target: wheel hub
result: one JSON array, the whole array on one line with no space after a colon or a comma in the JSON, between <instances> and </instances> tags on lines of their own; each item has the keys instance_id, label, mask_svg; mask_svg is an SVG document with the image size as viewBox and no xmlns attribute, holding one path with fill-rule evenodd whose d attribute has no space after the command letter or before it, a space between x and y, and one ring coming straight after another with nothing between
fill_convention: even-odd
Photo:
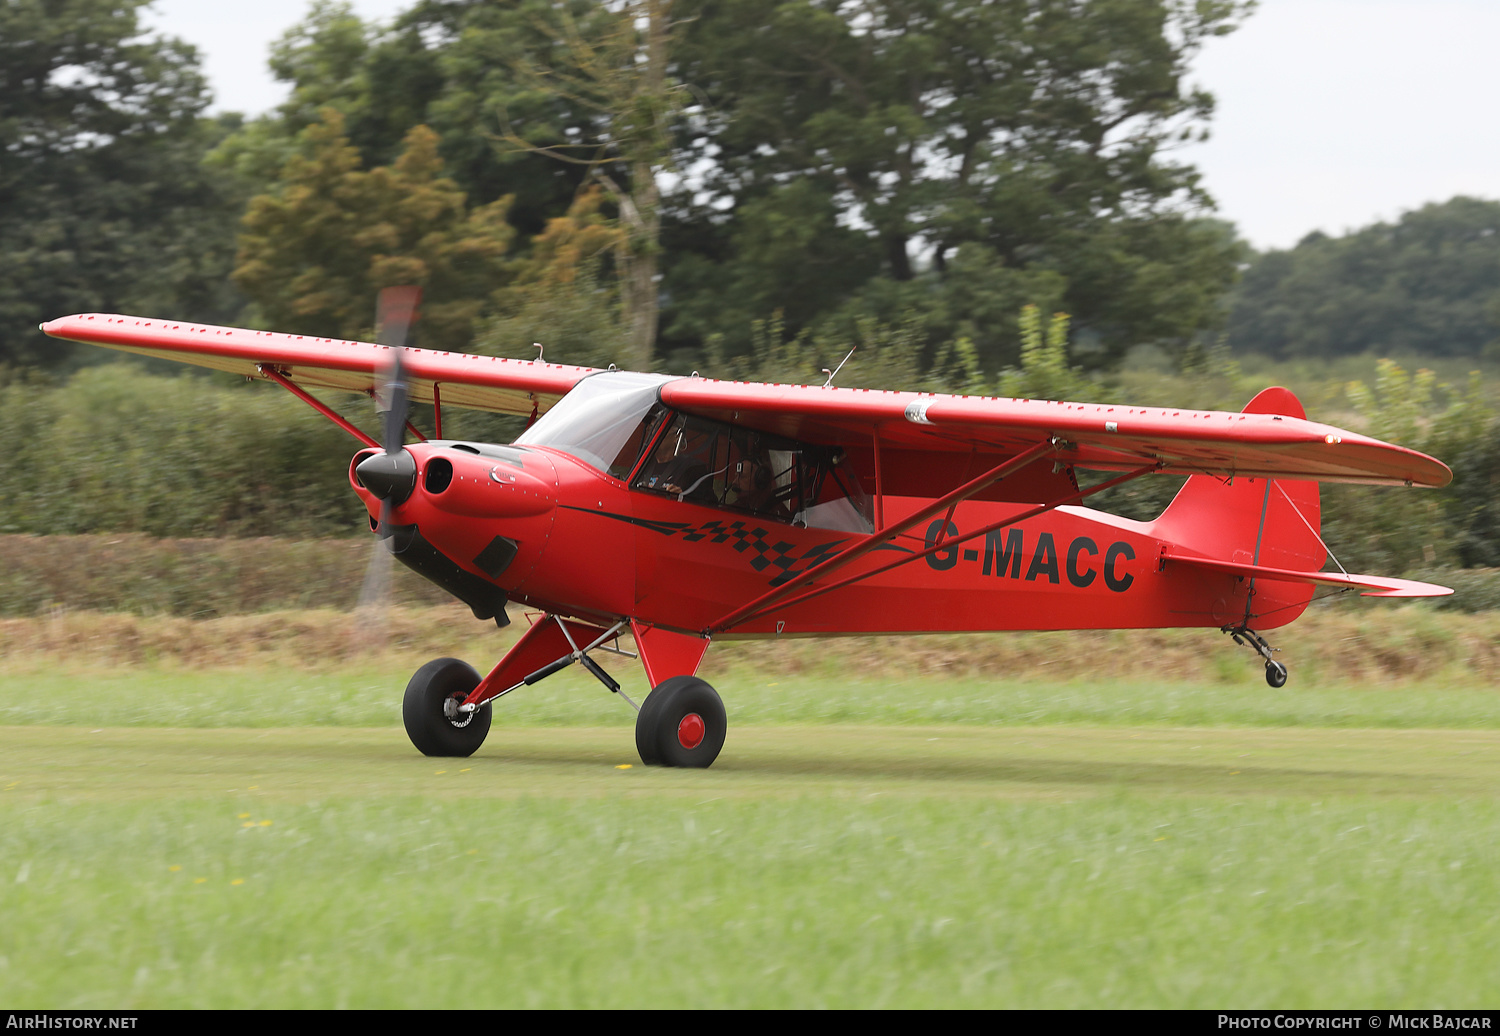
<instances>
[{"instance_id":1,"label":"wheel hub","mask_svg":"<svg viewBox=\"0 0 1500 1036\"><path fill-rule=\"evenodd\" d=\"M443 712L446 719L454 726L460 728L467 727L474 717L476 712L461 712L459 707L468 695L453 695L443 700Z\"/></svg>"},{"instance_id":2,"label":"wheel hub","mask_svg":"<svg viewBox=\"0 0 1500 1036\"><path fill-rule=\"evenodd\" d=\"M677 733L678 739L683 748L690 750L695 748L703 742L706 732L706 724L700 715L696 713L690 713L679 722Z\"/></svg>"}]
</instances>

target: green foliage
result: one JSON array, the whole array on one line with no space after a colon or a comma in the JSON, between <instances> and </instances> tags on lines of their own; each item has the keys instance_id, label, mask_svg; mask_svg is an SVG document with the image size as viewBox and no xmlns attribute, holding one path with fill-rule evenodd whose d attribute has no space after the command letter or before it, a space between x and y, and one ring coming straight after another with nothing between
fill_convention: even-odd
<instances>
[{"instance_id":1,"label":"green foliage","mask_svg":"<svg viewBox=\"0 0 1500 1036\"><path fill-rule=\"evenodd\" d=\"M424 287L420 343L435 349L467 351L477 322L491 306L489 295L505 275L505 257L513 232L505 220L508 198L469 210L464 194L444 174L435 133L420 125L407 134L403 152L393 165L364 172L343 131L343 117L331 107L301 135L306 154L295 155L285 164L277 192L254 198L246 215L235 279L260 307L261 319L283 331L332 337L369 339L373 335L372 300L382 287L412 283Z\"/></svg>"},{"instance_id":2,"label":"green foliage","mask_svg":"<svg viewBox=\"0 0 1500 1036\"><path fill-rule=\"evenodd\" d=\"M1274 250L1254 258L1234 294L1228 327L1231 345L1237 350L1287 358L1371 353L1475 357L1500 352L1500 202L1457 197L1404 214L1395 224L1379 223L1336 238L1314 232L1289 251Z\"/></svg>"},{"instance_id":3,"label":"green foliage","mask_svg":"<svg viewBox=\"0 0 1500 1036\"><path fill-rule=\"evenodd\" d=\"M598 258L580 261L576 278L568 280L541 279L516 285L502 293L497 316L489 321L475 344L479 353L527 358L537 357L533 342L542 344L547 361L602 367L612 363L627 367L632 350L609 279L603 274Z\"/></svg>"},{"instance_id":4,"label":"green foliage","mask_svg":"<svg viewBox=\"0 0 1500 1036\"><path fill-rule=\"evenodd\" d=\"M512 67L522 85L569 101L590 113L589 128L564 140L540 143L516 128L506 111L500 110L506 143L525 153L538 153L586 170L590 179L606 187L619 213L615 224L620 233L612 255L619 274L621 315L631 342L631 365L640 369L650 363L658 334L661 189L658 177L672 166L672 131L688 101L688 91L668 74L669 52L676 27L670 16L674 0L626 0L613 4L595 4L585 18L573 18L567 4L557 5L544 32L550 37L550 53L516 62Z\"/></svg>"},{"instance_id":5,"label":"green foliage","mask_svg":"<svg viewBox=\"0 0 1500 1036\"><path fill-rule=\"evenodd\" d=\"M1001 372L998 383L1000 396L1056 400L1100 399L1099 386L1078 368L1070 365L1068 353L1068 335L1070 319L1067 313L1055 313L1048 321L1044 332L1039 309L1034 305L1027 305L1022 310L1019 322L1021 339L1020 368L1007 368Z\"/></svg>"},{"instance_id":6,"label":"green foliage","mask_svg":"<svg viewBox=\"0 0 1500 1036\"><path fill-rule=\"evenodd\" d=\"M1181 344L1218 319L1217 299L1233 280L1240 249L1223 227L1199 220L1208 203L1191 168L1162 160L1163 147L1192 134L1212 110L1212 97L1184 85L1187 64L1205 39L1231 30L1249 6L1230 2L1165 5L1149 0L1079 5L1012 1L981 5L901 0L836 5L809 0L753 0L732 4L686 2L679 76L704 93L705 111L678 165L704 169L693 198L674 213L682 225L669 233L667 338L679 344L716 331L733 339L749 317L783 307L794 334L845 307L894 324L889 306L923 325L930 345L967 336L990 366L1016 361L1018 337L1012 317L1024 302L1048 298L1048 308L1067 308L1103 363L1144 339ZM730 300L719 319L705 298ZM1038 291L1045 277L1056 293Z\"/></svg>"},{"instance_id":7,"label":"green foliage","mask_svg":"<svg viewBox=\"0 0 1500 1036\"><path fill-rule=\"evenodd\" d=\"M600 367L614 363L628 368L634 354L624 317L618 304L618 282L606 272L608 259L623 243L626 234L615 222L600 215L604 192L598 186L582 192L564 216L549 220L543 232L533 238L528 253L510 265L511 284L495 293L497 315L487 323L475 346L485 354L535 358L533 343L541 343L548 361Z\"/></svg>"},{"instance_id":8,"label":"green foliage","mask_svg":"<svg viewBox=\"0 0 1500 1036\"><path fill-rule=\"evenodd\" d=\"M179 40L142 34L137 13L146 0L12 0L0 5L0 303L0 362L60 366L75 354L74 348L45 338L35 330L38 323L69 312L164 310L181 319L229 319L243 303L225 277L232 259L233 224L240 199L235 182L210 174L200 163L203 153L235 125L233 118L214 122L201 117L210 98L193 49Z\"/></svg>"},{"instance_id":9,"label":"green foliage","mask_svg":"<svg viewBox=\"0 0 1500 1036\"><path fill-rule=\"evenodd\" d=\"M1500 562L1500 514L1497 510L1497 491L1500 487L1500 418L1485 397L1477 373L1462 390L1440 383L1429 369L1411 374L1391 360L1380 360L1373 389L1358 381L1347 386L1348 396L1364 418L1370 435L1430 454L1449 462L1455 473L1452 485L1436 492L1330 486L1324 490L1324 536L1345 566L1370 571L1399 571L1442 563L1466 566L1493 566Z\"/></svg>"},{"instance_id":10,"label":"green foliage","mask_svg":"<svg viewBox=\"0 0 1500 1036\"><path fill-rule=\"evenodd\" d=\"M855 5L757 0L732 5L676 0L666 22L662 0L622 6L579 0L533 0L511 4L419 2L387 28L360 21L345 4L322 1L277 45L272 65L293 93L278 113L249 125L219 149L218 162L269 181L324 106L338 109L366 169L393 163L411 126L430 125L454 182L478 205L514 196L507 218L525 241L539 237L593 176L610 187L606 216L630 232L600 271L622 275L618 304L640 361L657 256L653 185L662 169L684 170L676 191L661 199L660 254L664 328L655 353L701 365L710 338L728 356L749 353L749 326L779 310L789 333L857 340L861 321L916 331L927 359L963 338L989 370L1020 362L1016 314L1028 301L1073 314L1080 365L1107 366L1141 340L1179 351L1222 317L1218 299L1234 277L1242 249L1225 226L1202 218L1210 206L1191 168L1164 160L1165 147L1195 133L1212 110L1212 98L1185 85L1185 69L1204 40L1231 30L1251 7L1235 0L1163 5L1156 0L1070 5L1012 0L979 6L891 0ZM663 136L678 111L676 138Z\"/></svg>"},{"instance_id":11,"label":"green foliage","mask_svg":"<svg viewBox=\"0 0 1500 1036\"><path fill-rule=\"evenodd\" d=\"M348 534L366 528L362 507L347 485L346 466L358 444L292 396L271 386L249 385L229 389L202 376L157 377L124 364L87 368L56 388L31 377L0 386L0 436L12 446L0 460L0 531L39 533L141 532L157 536L308 536Z\"/></svg>"},{"instance_id":12,"label":"green foliage","mask_svg":"<svg viewBox=\"0 0 1500 1036\"><path fill-rule=\"evenodd\" d=\"M268 187L296 147L296 138L331 106L342 114L349 138L366 168L390 165L400 155L407 132L421 124L437 132L446 168L474 205L484 205L511 195L516 200L508 215L519 233L528 237L542 232L547 219L566 211L586 176L585 170L501 145L503 116L530 140L540 145L564 144L593 129L589 110L563 96L539 89L515 68L562 59L554 42L560 10L582 19L599 6L591 0L534 0L513 4L465 3L419 0L387 27L360 19L346 2L315 0L306 17L273 46L271 66L278 78L290 87L290 98L274 113L253 121L221 147L219 158Z\"/></svg>"},{"instance_id":13,"label":"green foliage","mask_svg":"<svg viewBox=\"0 0 1500 1036\"><path fill-rule=\"evenodd\" d=\"M961 336L930 351L923 327L914 318L892 325L868 316L856 317L848 328L832 323L790 334L784 314L778 310L768 319L750 323L748 352L728 356L722 335L710 338L705 374L726 379L780 383L818 383L847 358L835 382L842 387L1000 395L1048 399L1104 399L1108 391L1096 380L1068 361L1068 314L1056 313L1043 328L1036 305L1024 306L1019 321L1023 337L1020 368L1005 368L994 381L984 375L978 350L970 339Z\"/></svg>"},{"instance_id":14,"label":"green foliage","mask_svg":"<svg viewBox=\"0 0 1500 1036\"><path fill-rule=\"evenodd\" d=\"M914 325L892 326L867 317L857 320L848 335L833 327L789 335L780 311L767 320L751 322L749 353L733 356L724 353L721 337L710 339L704 375L730 380L759 381L783 384L824 384L831 371L838 370L836 384L841 387L915 391L947 391L952 383L978 377L977 361L967 344L952 344L930 367L922 364L923 336Z\"/></svg>"}]
</instances>

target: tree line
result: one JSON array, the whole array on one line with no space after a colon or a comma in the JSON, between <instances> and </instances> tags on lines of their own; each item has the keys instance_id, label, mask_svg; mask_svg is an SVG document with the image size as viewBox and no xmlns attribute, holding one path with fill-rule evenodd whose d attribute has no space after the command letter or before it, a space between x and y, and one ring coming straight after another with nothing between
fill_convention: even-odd
<instances>
[{"instance_id":1,"label":"tree line","mask_svg":"<svg viewBox=\"0 0 1500 1036\"><path fill-rule=\"evenodd\" d=\"M749 351L751 322L778 316L791 334L847 332L870 319L918 333L929 353L965 337L992 370L1018 358L1021 305L1072 313L1078 344L1098 365L1147 340L1178 347L1214 326L1240 254L1191 167L1171 158L1168 146L1203 133L1214 102L1187 82L1188 63L1207 39L1234 29L1251 7L1241 0L1011 0L972 6L932 0L738 0L419 0L387 27L362 22L344 3L321 0L273 46L270 66L291 92L279 109L253 120L204 117L210 97L190 46L139 31L140 0L18 0L0 9L0 230L9 245L0 274L0 354L13 362L45 363L58 352L29 328L58 313L90 309L140 310L322 334L368 332L374 289L411 279L425 285L433 340L479 344L585 307L607 319L595 336L624 336L634 366L692 363L714 344L732 354Z\"/></svg>"},{"instance_id":2,"label":"tree line","mask_svg":"<svg viewBox=\"0 0 1500 1036\"><path fill-rule=\"evenodd\" d=\"M414 280L426 288L425 342L442 347L515 353L542 339L559 358L596 359L604 349L629 366L695 369L711 354L749 355L757 323L777 319L791 337L852 338L875 323L920 338L928 362L965 340L988 372L1019 362L1023 305L1071 314L1076 361L1107 370L1135 345L1154 344L1180 360L1222 336L1232 350L1286 358L1367 353L1500 357L1500 203L1460 198L1336 238L1314 233L1291 249L1255 254L1216 218L1196 171L1170 149L1207 131L1214 99L1186 82L1187 66L1207 39L1235 30L1253 6L1238 0L1009 0L965 6L934 0L619 0L417 0L389 25L362 22L344 2L320 0L273 45L269 63L290 97L263 117L205 116L211 97L190 45L140 29L141 0L13 0L0 10L0 363L58 366L79 355L38 335L35 324L70 311L113 310L347 337L369 335L376 290Z\"/></svg>"}]
</instances>

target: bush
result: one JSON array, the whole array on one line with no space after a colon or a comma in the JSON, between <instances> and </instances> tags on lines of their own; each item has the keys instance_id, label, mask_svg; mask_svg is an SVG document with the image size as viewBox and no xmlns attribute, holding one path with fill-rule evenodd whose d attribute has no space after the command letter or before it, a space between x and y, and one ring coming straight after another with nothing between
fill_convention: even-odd
<instances>
[{"instance_id":1,"label":"bush","mask_svg":"<svg viewBox=\"0 0 1500 1036\"><path fill-rule=\"evenodd\" d=\"M85 369L60 386L22 377L0 388L0 434L9 447L0 461L0 532L58 533L135 532L159 536L262 536L311 537L352 534L367 529L363 507L347 485L346 467L359 444L310 408L274 385L233 384L194 373L161 378L124 363Z\"/></svg>"}]
</instances>

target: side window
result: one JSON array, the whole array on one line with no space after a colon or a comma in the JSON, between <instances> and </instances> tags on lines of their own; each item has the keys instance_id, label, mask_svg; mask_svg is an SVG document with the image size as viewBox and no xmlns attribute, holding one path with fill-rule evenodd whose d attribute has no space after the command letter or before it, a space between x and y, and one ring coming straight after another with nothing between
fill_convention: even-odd
<instances>
[{"instance_id":1,"label":"side window","mask_svg":"<svg viewBox=\"0 0 1500 1036\"><path fill-rule=\"evenodd\" d=\"M798 516L800 523L809 527L861 533L873 532L873 509L855 474L851 472L841 451L836 451L830 456L828 465L822 469L815 492L808 497L806 509Z\"/></svg>"},{"instance_id":2,"label":"side window","mask_svg":"<svg viewBox=\"0 0 1500 1036\"><path fill-rule=\"evenodd\" d=\"M810 485L802 448L781 438L680 414L673 419L642 468L634 487L708 506L723 507L790 523L801 509L805 485Z\"/></svg>"},{"instance_id":3,"label":"side window","mask_svg":"<svg viewBox=\"0 0 1500 1036\"><path fill-rule=\"evenodd\" d=\"M869 502L857 485L840 467L841 453L756 431L683 415L675 415L642 466L633 488L801 526L867 532L871 530Z\"/></svg>"},{"instance_id":4,"label":"side window","mask_svg":"<svg viewBox=\"0 0 1500 1036\"><path fill-rule=\"evenodd\" d=\"M745 430L736 430L731 433L731 451L725 504L790 523L801 510L809 472L804 461L804 450L795 444Z\"/></svg>"},{"instance_id":5,"label":"side window","mask_svg":"<svg viewBox=\"0 0 1500 1036\"><path fill-rule=\"evenodd\" d=\"M679 499L710 505L721 503L728 466L728 429L715 423L679 414L667 429L643 467L635 484L637 488L675 496Z\"/></svg>"}]
</instances>

